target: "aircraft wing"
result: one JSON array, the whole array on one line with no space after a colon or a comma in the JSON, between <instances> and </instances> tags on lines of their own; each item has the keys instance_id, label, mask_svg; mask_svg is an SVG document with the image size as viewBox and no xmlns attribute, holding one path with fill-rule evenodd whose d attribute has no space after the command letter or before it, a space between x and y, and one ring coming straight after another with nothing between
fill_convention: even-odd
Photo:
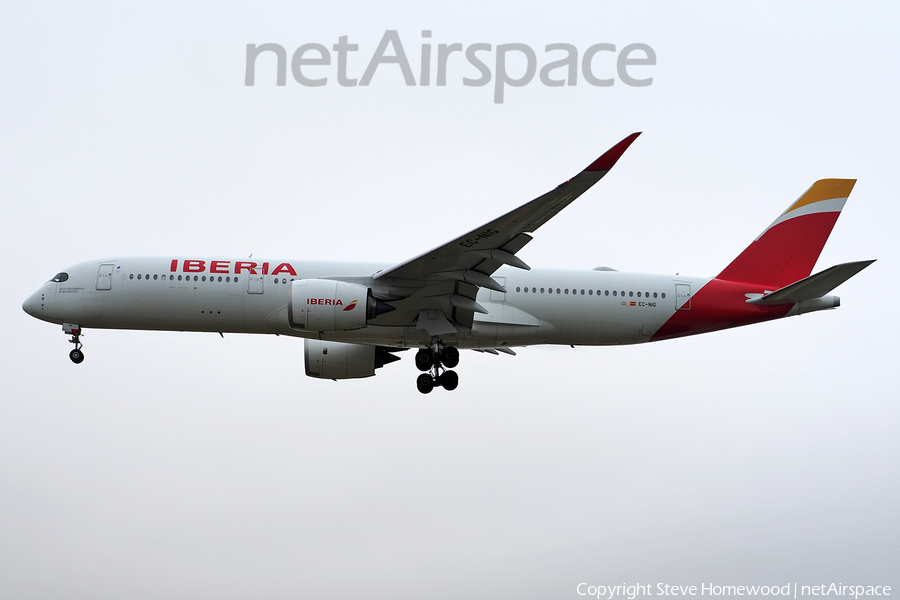
<instances>
[{"instance_id":1,"label":"aircraft wing","mask_svg":"<svg viewBox=\"0 0 900 600\"><path fill-rule=\"evenodd\" d=\"M448 291L445 285L432 294L422 293L412 295L431 298L430 302L417 303L430 308L443 308L446 315L453 321L471 327L474 312L487 312L474 301L479 287L503 292L507 291L491 275L503 264L525 269L530 267L514 255L533 238L528 234L535 231L596 183L609 171L640 133L630 135L611 148L581 172L553 190L453 240L416 257L376 273L372 278L391 289L400 285L410 290L438 282L458 284ZM394 318L405 312L401 310Z\"/></svg>"}]
</instances>

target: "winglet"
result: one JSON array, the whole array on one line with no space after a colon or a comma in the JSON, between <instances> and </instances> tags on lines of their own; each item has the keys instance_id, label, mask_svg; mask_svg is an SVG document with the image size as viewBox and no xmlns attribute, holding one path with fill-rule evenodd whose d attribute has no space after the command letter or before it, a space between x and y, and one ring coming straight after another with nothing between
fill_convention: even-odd
<instances>
[{"instance_id":1,"label":"winglet","mask_svg":"<svg viewBox=\"0 0 900 600\"><path fill-rule=\"evenodd\" d=\"M609 171L628 148L642 132L637 132L628 136L618 143L587 167L584 171Z\"/></svg>"}]
</instances>

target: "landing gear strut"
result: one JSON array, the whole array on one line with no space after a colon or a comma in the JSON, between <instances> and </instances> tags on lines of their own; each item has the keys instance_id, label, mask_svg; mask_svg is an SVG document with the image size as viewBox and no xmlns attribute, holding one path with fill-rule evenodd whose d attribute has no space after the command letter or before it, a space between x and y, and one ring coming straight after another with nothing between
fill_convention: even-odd
<instances>
[{"instance_id":1,"label":"landing gear strut","mask_svg":"<svg viewBox=\"0 0 900 600\"><path fill-rule=\"evenodd\" d=\"M64 333L71 334L72 336L69 342L75 344L75 348L69 353L69 358L76 364L80 364L84 359L84 354L81 349L82 345L80 341L81 330L79 326L74 324L64 323L62 328L63 328Z\"/></svg>"},{"instance_id":2,"label":"landing gear strut","mask_svg":"<svg viewBox=\"0 0 900 600\"><path fill-rule=\"evenodd\" d=\"M414 361L418 369L423 372L417 379L417 389L424 394L428 394L437 386L442 387L450 392L458 387L459 377L455 372L448 369L459 365L459 352L457 348L450 346L444 346L440 339L436 337L432 339L431 347L418 350Z\"/></svg>"}]
</instances>

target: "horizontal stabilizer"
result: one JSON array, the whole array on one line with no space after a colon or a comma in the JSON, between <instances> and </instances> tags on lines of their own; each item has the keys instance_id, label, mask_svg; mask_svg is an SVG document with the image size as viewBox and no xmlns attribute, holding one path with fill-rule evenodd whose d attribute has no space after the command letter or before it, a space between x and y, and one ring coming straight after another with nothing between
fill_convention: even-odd
<instances>
[{"instance_id":1,"label":"horizontal stabilizer","mask_svg":"<svg viewBox=\"0 0 900 600\"><path fill-rule=\"evenodd\" d=\"M810 276L763 296L748 300L748 304L767 305L779 305L797 303L822 297L876 261L874 260L867 260L836 265L819 273Z\"/></svg>"}]
</instances>

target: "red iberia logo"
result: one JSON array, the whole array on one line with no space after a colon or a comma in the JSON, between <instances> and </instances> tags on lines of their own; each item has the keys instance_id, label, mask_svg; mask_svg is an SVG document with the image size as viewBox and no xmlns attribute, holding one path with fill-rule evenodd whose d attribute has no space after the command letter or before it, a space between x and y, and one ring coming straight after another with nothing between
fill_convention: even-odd
<instances>
[{"instance_id":1,"label":"red iberia logo","mask_svg":"<svg viewBox=\"0 0 900 600\"><path fill-rule=\"evenodd\" d=\"M340 299L320 298L307 298L307 304L319 305L342 306L344 305ZM349 310L349 307L344 309Z\"/></svg>"},{"instance_id":2,"label":"red iberia logo","mask_svg":"<svg viewBox=\"0 0 900 600\"><path fill-rule=\"evenodd\" d=\"M349 311L355 308L358 301L354 300L344 308L343 309L344 312Z\"/></svg>"}]
</instances>

